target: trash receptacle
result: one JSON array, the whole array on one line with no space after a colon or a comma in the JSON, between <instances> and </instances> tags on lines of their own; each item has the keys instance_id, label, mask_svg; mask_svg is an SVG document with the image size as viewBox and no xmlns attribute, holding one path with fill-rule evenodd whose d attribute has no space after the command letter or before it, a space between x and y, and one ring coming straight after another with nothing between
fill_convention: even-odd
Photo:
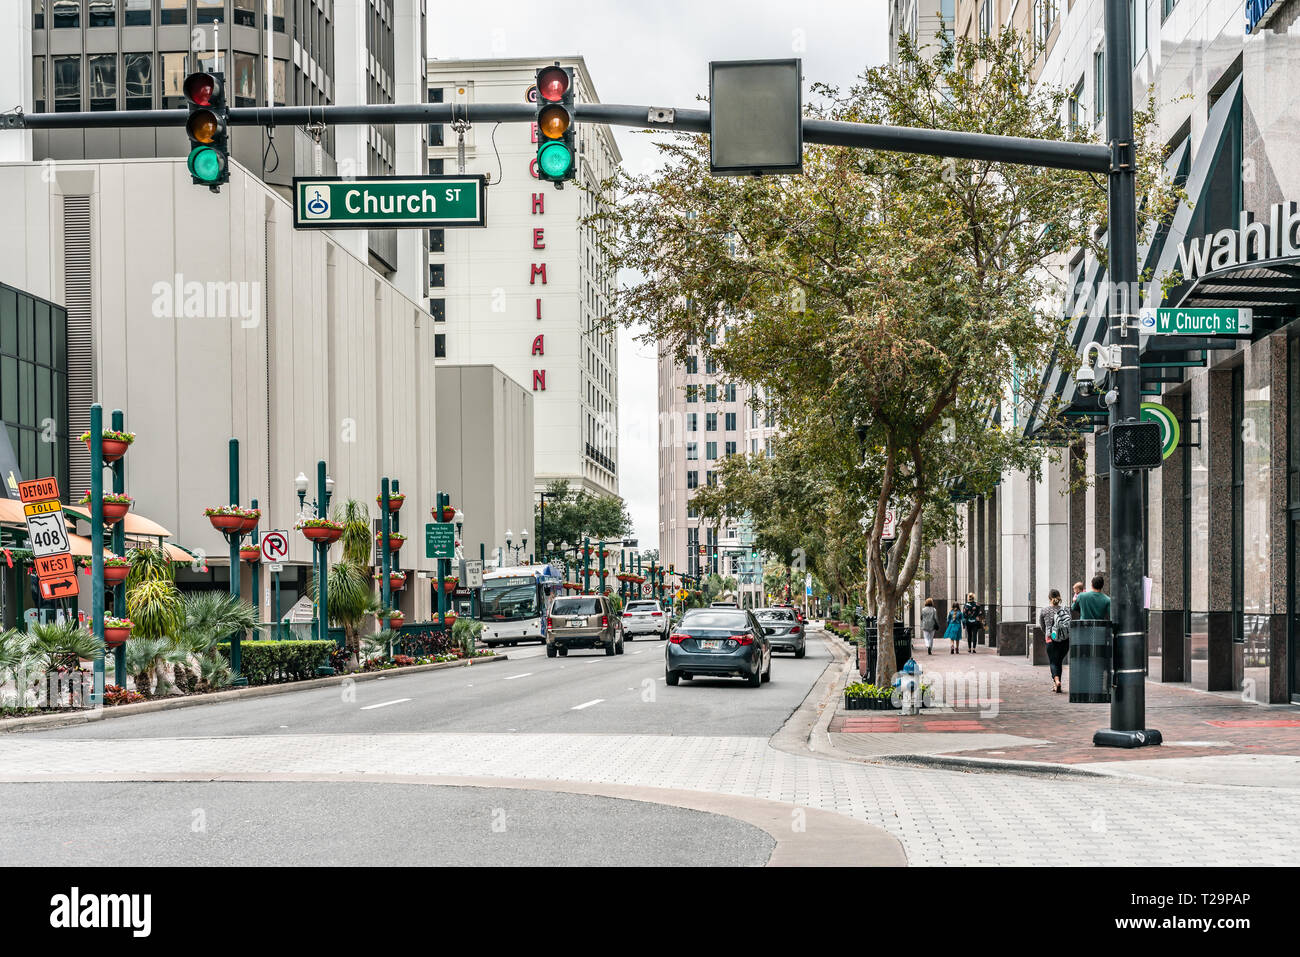
<instances>
[{"instance_id":1,"label":"trash receptacle","mask_svg":"<svg viewBox=\"0 0 1300 957\"><path fill-rule=\"evenodd\" d=\"M912 628L896 621L894 625L893 636L896 669L901 670L905 662L912 658ZM892 676L886 676L888 680L892 680Z\"/></svg>"},{"instance_id":2,"label":"trash receptacle","mask_svg":"<svg viewBox=\"0 0 1300 957\"><path fill-rule=\"evenodd\" d=\"M878 634L874 624L874 619L867 619L871 624L862 626L859 636L859 647L866 649L864 667L860 668L860 672L867 683L876 685L876 663L878 647Z\"/></svg>"},{"instance_id":3,"label":"trash receptacle","mask_svg":"<svg viewBox=\"0 0 1300 957\"><path fill-rule=\"evenodd\" d=\"M1083 619L1071 622L1069 632L1069 700L1073 703L1105 703L1111 701L1112 641L1113 624L1108 620Z\"/></svg>"}]
</instances>

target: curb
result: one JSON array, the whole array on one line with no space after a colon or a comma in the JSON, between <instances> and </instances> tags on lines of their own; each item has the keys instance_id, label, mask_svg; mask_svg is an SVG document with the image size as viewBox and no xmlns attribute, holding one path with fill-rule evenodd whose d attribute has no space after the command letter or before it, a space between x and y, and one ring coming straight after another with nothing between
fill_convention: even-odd
<instances>
[{"instance_id":1,"label":"curb","mask_svg":"<svg viewBox=\"0 0 1300 957\"><path fill-rule=\"evenodd\" d=\"M926 754L893 754L856 758L867 763L933 767L951 770L990 773L1005 773L1029 776L1072 776L1098 778L1122 776L1088 769L1084 766L1042 762L1033 762Z\"/></svg>"},{"instance_id":2,"label":"curb","mask_svg":"<svg viewBox=\"0 0 1300 957\"><path fill-rule=\"evenodd\" d=\"M242 698L255 698L340 685L346 681L362 681L440 670L509 659L507 654L496 654L492 656L433 663L371 672L361 672L269 685L241 688L198 695L162 699L79 712L34 716L0 720L0 734L32 730L51 729L86 724L109 719L230 701Z\"/></svg>"}]
</instances>

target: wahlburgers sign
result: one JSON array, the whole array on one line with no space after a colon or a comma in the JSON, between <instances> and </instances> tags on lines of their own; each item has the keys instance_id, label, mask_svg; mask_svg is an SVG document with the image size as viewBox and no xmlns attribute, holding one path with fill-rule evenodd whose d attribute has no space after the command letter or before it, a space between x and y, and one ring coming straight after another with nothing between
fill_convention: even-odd
<instances>
[{"instance_id":1,"label":"wahlburgers sign","mask_svg":"<svg viewBox=\"0 0 1300 957\"><path fill-rule=\"evenodd\" d=\"M1202 237L1187 240L1177 248L1182 275L1189 281L1210 272L1255 261L1300 256L1300 212L1295 201L1273 204L1265 221L1255 221L1253 213L1241 211L1238 228L1226 228Z\"/></svg>"}]
</instances>

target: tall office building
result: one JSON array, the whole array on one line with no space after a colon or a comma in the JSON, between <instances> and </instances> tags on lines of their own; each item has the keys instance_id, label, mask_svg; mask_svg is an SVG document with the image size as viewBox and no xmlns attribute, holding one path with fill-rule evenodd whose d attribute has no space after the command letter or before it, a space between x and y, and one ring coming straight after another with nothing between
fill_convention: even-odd
<instances>
[{"instance_id":1,"label":"tall office building","mask_svg":"<svg viewBox=\"0 0 1300 957\"><path fill-rule=\"evenodd\" d=\"M487 175L486 228L430 230L430 311L440 326L435 353L450 365L493 363L531 391L534 397L535 480L539 489L555 479L569 479L572 488L603 494L617 494L617 340L614 333L597 327L616 279L597 245L595 228L582 222L603 202L598 187L616 168L622 157L608 126L577 124L577 181L560 189L535 177L536 131L531 124L473 124L465 134L465 173ZM430 60L428 68L430 102L533 103L536 70L554 61L542 59ZM431 172L457 173L458 136L449 126L437 125L429 130ZM574 71L577 102L599 102L583 58L566 56L558 62Z\"/></svg>"}]
</instances>

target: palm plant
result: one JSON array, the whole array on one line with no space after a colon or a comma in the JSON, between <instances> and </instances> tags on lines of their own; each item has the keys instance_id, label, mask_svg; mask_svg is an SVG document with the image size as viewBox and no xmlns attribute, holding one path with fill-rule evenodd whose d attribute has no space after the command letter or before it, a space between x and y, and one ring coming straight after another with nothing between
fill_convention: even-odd
<instances>
[{"instance_id":1,"label":"palm plant","mask_svg":"<svg viewBox=\"0 0 1300 957\"><path fill-rule=\"evenodd\" d=\"M156 682L157 692L162 693L171 682L167 675L167 666L181 659L183 654L168 637L131 637L126 643L126 673L134 676L135 690L144 695L150 694L151 682Z\"/></svg>"},{"instance_id":2,"label":"palm plant","mask_svg":"<svg viewBox=\"0 0 1300 957\"><path fill-rule=\"evenodd\" d=\"M230 684L232 677L232 672L228 661L218 653L198 657L200 687L211 689L223 687Z\"/></svg>"},{"instance_id":3,"label":"palm plant","mask_svg":"<svg viewBox=\"0 0 1300 957\"><path fill-rule=\"evenodd\" d=\"M168 578L147 578L128 588L126 599L127 612L134 625L131 634L143 638L168 638L176 633L181 625L183 610L180 592L173 580Z\"/></svg>"},{"instance_id":4,"label":"palm plant","mask_svg":"<svg viewBox=\"0 0 1300 957\"><path fill-rule=\"evenodd\" d=\"M0 687L8 677L13 679L16 690L16 703L19 708L25 707L26 697L26 676L30 638L26 633L16 629L0 630Z\"/></svg>"},{"instance_id":5,"label":"palm plant","mask_svg":"<svg viewBox=\"0 0 1300 957\"><path fill-rule=\"evenodd\" d=\"M360 630L366 617L381 610L381 602L375 593L368 565L356 566L346 559L330 567L328 583L329 613L331 623L344 627L346 646L352 655L357 656L360 652ZM311 598L316 599L316 584L314 576L308 588Z\"/></svg>"},{"instance_id":6,"label":"palm plant","mask_svg":"<svg viewBox=\"0 0 1300 957\"><path fill-rule=\"evenodd\" d=\"M358 566L370 567L373 544L372 521L368 505L353 499L347 499L334 510L333 520L344 526L340 541L343 552L343 561Z\"/></svg>"},{"instance_id":7,"label":"palm plant","mask_svg":"<svg viewBox=\"0 0 1300 957\"><path fill-rule=\"evenodd\" d=\"M175 646L185 662L175 664L177 684L201 682L207 687L218 687L229 683L229 665L217 649L217 644L232 633L248 631L256 625L256 613L250 603L224 592L206 591L181 595L182 610L180 626L175 637ZM197 675L191 668L197 663Z\"/></svg>"},{"instance_id":8,"label":"palm plant","mask_svg":"<svg viewBox=\"0 0 1300 957\"><path fill-rule=\"evenodd\" d=\"M128 588L147 580L163 580L174 581L174 569L170 558L162 548L144 545L133 548L125 557L130 561L131 571L126 583Z\"/></svg>"},{"instance_id":9,"label":"palm plant","mask_svg":"<svg viewBox=\"0 0 1300 957\"><path fill-rule=\"evenodd\" d=\"M27 662L42 672L57 671L60 666L74 668L78 666L81 659L92 659L98 656L100 646L99 641L93 633L72 622L60 623L36 623L31 625L28 635L27 652Z\"/></svg>"}]
</instances>

